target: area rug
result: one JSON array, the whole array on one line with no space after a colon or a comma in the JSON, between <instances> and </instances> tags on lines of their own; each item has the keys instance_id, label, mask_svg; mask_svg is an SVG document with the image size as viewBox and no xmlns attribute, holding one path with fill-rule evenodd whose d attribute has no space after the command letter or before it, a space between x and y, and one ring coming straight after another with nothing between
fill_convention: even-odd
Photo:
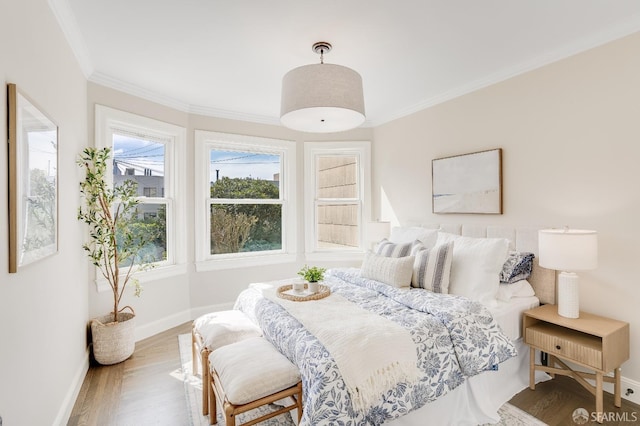
<instances>
[{"instance_id":1,"label":"area rug","mask_svg":"<svg viewBox=\"0 0 640 426\"><path fill-rule=\"evenodd\" d=\"M202 386L201 375L192 375L191 334L183 334L178 336L181 362L181 368L180 375L183 379L191 426L209 426L209 416L202 416ZM502 420L496 426L547 426L546 424L509 403L505 403L498 411ZM280 407L274 405L260 407L237 416L237 423L241 424L264 414L264 413L276 410ZM266 426L296 426L289 413L284 413L259 424ZM224 426L226 422L218 409L218 426Z\"/></svg>"}]
</instances>

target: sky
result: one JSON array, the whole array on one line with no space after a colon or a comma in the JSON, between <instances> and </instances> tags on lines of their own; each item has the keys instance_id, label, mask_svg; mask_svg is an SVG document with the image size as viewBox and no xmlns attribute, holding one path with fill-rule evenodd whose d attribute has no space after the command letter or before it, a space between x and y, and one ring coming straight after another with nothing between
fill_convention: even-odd
<instances>
[{"instance_id":1,"label":"sky","mask_svg":"<svg viewBox=\"0 0 640 426\"><path fill-rule=\"evenodd\" d=\"M267 154L262 154L250 152L211 150L210 155L210 175L211 181L216 181L216 170L219 170L219 177L242 178L248 178L270 180L274 180L274 174L280 173L280 159L279 155Z\"/></svg>"},{"instance_id":2,"label":"sky","mask_svg":"<svg viewBox=\"0 0 640 426\"><path fill-rule=\"evenodd\" d=\"M236 151L210 150L210 181L216 181L216 169L219 177L264 179L265 180L274 180L274 174L280 173L281 164L279 155L274 154ZM164 175L164 144L156 142L119 134L114 134L114 147L113 154L116 161L122 169L132 167L136 169L136 174L143 174L143 168L151 169L153 175L159 176Z\"/></svg>"}]
</instances>

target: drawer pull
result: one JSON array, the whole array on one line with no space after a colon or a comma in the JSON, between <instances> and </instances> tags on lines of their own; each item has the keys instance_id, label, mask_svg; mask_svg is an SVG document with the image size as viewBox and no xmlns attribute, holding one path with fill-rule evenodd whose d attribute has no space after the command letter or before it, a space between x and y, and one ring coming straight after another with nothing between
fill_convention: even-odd
<instances>
[{"instance_id":1,"label":"drawer pull","mask_svg":"<svg viewBox=\"0 0 640 426\"><path fill-rule=\"evenodd\" d=\"M561 346L559 345L557 345L555 346L556 350L561 350Z\"/></svg>"}]
</instances>

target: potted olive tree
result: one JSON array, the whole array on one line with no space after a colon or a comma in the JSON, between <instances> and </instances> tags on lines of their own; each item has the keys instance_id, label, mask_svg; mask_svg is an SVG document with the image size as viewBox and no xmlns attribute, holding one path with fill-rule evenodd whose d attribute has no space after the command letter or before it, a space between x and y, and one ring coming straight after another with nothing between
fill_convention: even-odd
<instances>
[{"instance_id":1,"label":"potted olive tree","mask_svg":"<svg viewBox=\"0 0 640 426\"><path fill-rule=\"evenodd\" d=\"M135 347L135 314L133 308L126 306L119 308L127 284L131 283L135 286L134 296L140 296L141 288L137 279L133 277L136 269L149 264L137 258L145 242L134 234L132 223L137 220L137 181L127 180L112 189L105 180L110 153L110 148L85 148L76 163L85 170L85 178L80 184L80 192L84 200L78 212L78 219L89 227L89 241L83 247L92 263L99 271L111 288L113 297L113 310L107 315L92 319L91 326L94 358L98 363L106 365L115 364L123 361L133 354ZM122 312L127 309L131 312Z\"/></svg>"}]
</instances>

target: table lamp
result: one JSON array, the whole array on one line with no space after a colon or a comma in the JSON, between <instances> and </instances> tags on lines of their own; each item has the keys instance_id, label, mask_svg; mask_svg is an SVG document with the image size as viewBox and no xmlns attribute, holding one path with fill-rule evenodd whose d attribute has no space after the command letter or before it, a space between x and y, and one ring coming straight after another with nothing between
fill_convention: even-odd
<instances>
[{"instance_id":1,"label":"table lamp","mask_svg":"<svg viewBox=\"0 0 640 426\"><path fill-rule=\"evenodd\" d=\"M373 222L369 222L367 225L366 237L371 247L373 247L384 238L388 238L390 234L390 228L391 230L390 222L378 221Z\"/></svg>"},{"instance_id":2,"label":"table lamp","mask_svg":"<svg viewBox=\"0 0 640 426\"><path fill-rule=\"evenodd\" d=\"M579 277L574 271L595 269L597 265L597 232L589 230L566 229L547 229L539 231L539 264L543 267L561 271L558 277L558 315L568 318L579 318Z\"/></svg>"}]
</instances>

